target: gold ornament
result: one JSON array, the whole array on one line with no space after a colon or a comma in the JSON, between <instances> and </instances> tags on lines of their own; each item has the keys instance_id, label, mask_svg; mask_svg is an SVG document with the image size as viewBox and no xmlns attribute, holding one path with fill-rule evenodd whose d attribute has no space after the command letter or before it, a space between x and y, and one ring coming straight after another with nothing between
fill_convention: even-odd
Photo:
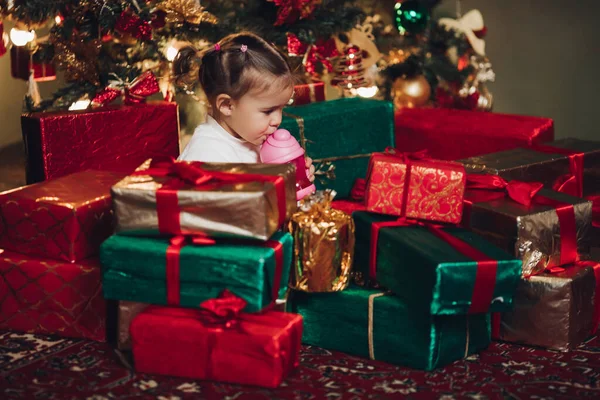
<instances>
[{"instance_id":1,"label":"gold ornament","mask_svg":"<svg viewBox=\"0 0 600 400\"><path fill-rule=\"evenodd\" d=\"M405 78L401 77L396 79L393 83L391 92L395 108L398 109L406 107L411 108L422 107L428 103L431 93L431 88L428 82L423 75L418 75L411 78Z\"/></svg>"},{"instance_id":2,"label":"gold ornament","mask_svg":"<svg viewBox=\"0 0 600 400\"><path fill-rule=\"evenodd\" d=\"M99 74L97 61L101 46L101 41L98 39L93 39L88 41L84 41L74 35L67 41L58 40L55 38L53 42L55 49L55 53L53 61L57 67L65 70L65 77L67 81L78 81L83 80L91 83L95 85L100 85L99 78Z\"/></svg>"},{"instance_id":3,"label":"gold ornament","mask_svg":"<svg viewBox=\"0 0 600 400\"><path fill-rule=\"evenodd\" d=\"M181 24L185 22L196 25L202 22L212 24L217 24L218 20L216 16L208 12L201 6L197 0L165 0L158 5L157 9L164 11L166 13L165 22L169 24Z\"/></svg>"}]
</instances>

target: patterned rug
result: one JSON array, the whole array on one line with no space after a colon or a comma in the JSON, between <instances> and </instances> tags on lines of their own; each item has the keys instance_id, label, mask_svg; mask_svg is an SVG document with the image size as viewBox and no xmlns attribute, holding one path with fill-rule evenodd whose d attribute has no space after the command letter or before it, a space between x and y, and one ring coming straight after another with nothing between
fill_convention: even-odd
<instances>
[{"instance_id":1,"label":"patterned rug","mask_svg":"<svg viewBox=\"0 0 600 400\"><path fill-rule=\"evenodd\" d=\"M565 353L529 348L503 343L493 343L486 351L432 372L417 371L304 345L301 354L301 365L277 390L267 390L253 387L197 381L170 377L137 374L127 367L128 361L113 350L108 344L36 335L0 332L0 399L71 399L75 400L138 399L176 400L181 399L374 399L398 398L421 399L555 399L600 398L600 339L594 338L573 351Z\"/></svg>"}]
</instances>

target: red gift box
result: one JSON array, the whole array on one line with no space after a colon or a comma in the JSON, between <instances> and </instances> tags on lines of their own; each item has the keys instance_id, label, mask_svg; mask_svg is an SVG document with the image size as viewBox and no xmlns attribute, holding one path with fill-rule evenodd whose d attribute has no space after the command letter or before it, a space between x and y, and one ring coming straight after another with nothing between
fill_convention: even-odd
<instances>
[{"instance_id":1,"label":"red gift box","mask_svg":"<svg viewBox=\"0 0 600 400\"><path fill-rule=\"evenodd\" d=\"M97 253L102 242L114 232L114 222L110 192L111 186L123 178L122 174L104 171L85 171L53 180L19 188L0 193L0 248L24 254L40 256L70 262L84 259Z\"/></svg>"},{"instance_id":2,"label":"red gift box","mask_svg":"<svg viewBox=\"0 0 600 400\"><path fill-rule=\"evenodd\" d=\"M426 149L432 158L446 160L454 160L521 147L529 147L536 144L553 140L554 134L554 125L552 119L546 118L472 111L429 108L403 108L395 114L396 138L396 147L399 151L410 152Z\"/></svg>"},{"instance_id":3,"label":"red gift box","mask_svg":"<svg viewBox=\"0 0 600 400\"><path fill-rule=\"evenodd\" d=\"M371 156L367 178L367 185L365 195L365 202L368 211L425 220L453 223L459 223L462 217L463 199L466 182L466 176L464 166L454 162L425 159L424 152L411 154L407 153L392 154L388 153L378 153Z\"/></svg>"},{"instance_id":4,"label":"red gift box","mask_svg":"<svg viewBox=\"0 0 600 400\"><path fill-rule=\"evenodd\" d=\"M99 341L106 341L106 327L107 305L102 295L100 261L94 258L79 262L75 264L32 258L11 252L1 252L0 257L0 329L3 329L43 334L55 334L66 337L83 338Z\"/></svg>"},{"instance_id":5,"label":"red gift box","mask_svg":"<svg viewBox=\"0 0 600 400\"><path fill-rule=\"evenodd\" d=\"M32 59L30 50L23 46L12 46L10 51L11 63L11 76L16 79L21 79L27 81L32 70L33 72L34 80L40 82L55 80L56 78L56 72L53 65L50 63L42 63L34 62Z\"/></svg>"},{"instance_id":6,"label":"red gift box","mask_svg":"<svg viewBox=\"0 0 600 400\"><path fill-rule=\"evenodd\" d=\"M34 183L89 169L116 171L128 174L149 158L160 156L177 157L179 153L179 133L178 108L175 103L159 102L150 102L146 104L126 106L108 106L89 111L65 111L25 114L21 119L23 137L25 144L27 162L26 167L27 183Z\"/></svg>"},{"instance_id":7,"label":"red gift box","mask_svg":"<svg viewBox=\"0 0 600 400\"><path fill-rule=\"evenodd\" d=\"M294 86L294 90L293 105L296 106L318 102L325 101L325 91L324 82L319 81L309 83L297 85Z\"/></svg>"},{"instance_id":8,"label":"red gift box","mask_svg":"<svg viewBox=\"0 0 600 400\"><path fill-rule=\"evenodd\" d=\"M302 333L302 316L295 314L270 311L253 314L239 312L245 307L245 301L226 291L219 298L208 300L198 309L150 306L135 317L130 328L136 372L175 376L261 386L271 388L278 387L283 380L299 363L299 352Z\"/></svg>"}]
</instances>

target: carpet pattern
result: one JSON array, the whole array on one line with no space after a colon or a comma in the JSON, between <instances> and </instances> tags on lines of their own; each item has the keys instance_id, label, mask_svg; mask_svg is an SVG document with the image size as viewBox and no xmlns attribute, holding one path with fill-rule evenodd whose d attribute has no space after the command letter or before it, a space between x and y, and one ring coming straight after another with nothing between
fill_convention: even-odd
<instances>
[{"instance_id":1,"label":"carpet pattern","mask_svg":"<svg viewBox=\"0 0 600 400\"><path fill-rule=\"evenodd\" d=\"M600 339L593 338L576 349L566 353L523 347L505 343L493 343L486 351L432 372L418 371L360 358L309 346L303 346L301 353L301 364L279 389L270 390L247 386L206 382L172 377L137 374L128 367L130 360L114 351L109 344L73 339L7 332L0 332L0 399L77 399L96 400L119 399L156 399L160 400L211 399L382 399L390 398L429 399L557 399L600 398Z\"/></svg>"}]
</instances>

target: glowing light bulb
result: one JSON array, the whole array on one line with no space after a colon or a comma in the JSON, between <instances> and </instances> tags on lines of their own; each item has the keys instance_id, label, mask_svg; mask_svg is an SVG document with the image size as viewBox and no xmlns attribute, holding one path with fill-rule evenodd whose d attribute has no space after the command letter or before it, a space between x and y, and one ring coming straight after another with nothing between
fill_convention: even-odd
<instances>
[{"instance_id":1,"label":"glowing light bulb","mask_svg":"<svg viewBox=\"0 0 600 400\"><path fill-rule=\"evenodd\" d=\"M175 58L177 55L179 51L178 49L171 45L167 48L166 53L166 57L169 62L172 62Z\"/></svg>"},{"instance_id":2,"label":"glowing light bulb","mask_svg":"<svg viewBox=\"0 0 600 400\"><path fill-rule=\"evenodd\" d=\"M372 86L370 87L363 87L356 89L356 93L361 97L366 98L370 98L376 95L378 91L378 87L376 86Z\"/></svg>"},{"instance_id":3,"label":"glowing light bulb","mask_svg":"<svg viewBox=\"0 0 600 400\"><path fill-rule=\"evenodd\" d=\"M57 25L61 25L63 21L63 19L60 15L56 15L58 16L55 16L55 22Z\"/></svg>"},{"instance_id":4,"label":"glowing light bulb","mask_svg":"<svg viewBox=\"0 0 600 400\"><path fill-rule=\"evenodd\" d=\"M28 43L34 40L35 36L35 32L33 30L29 31L12 28L10 32L10 38L12 42L16 46L24 46Z\"/></svg>"}]
</instances>

